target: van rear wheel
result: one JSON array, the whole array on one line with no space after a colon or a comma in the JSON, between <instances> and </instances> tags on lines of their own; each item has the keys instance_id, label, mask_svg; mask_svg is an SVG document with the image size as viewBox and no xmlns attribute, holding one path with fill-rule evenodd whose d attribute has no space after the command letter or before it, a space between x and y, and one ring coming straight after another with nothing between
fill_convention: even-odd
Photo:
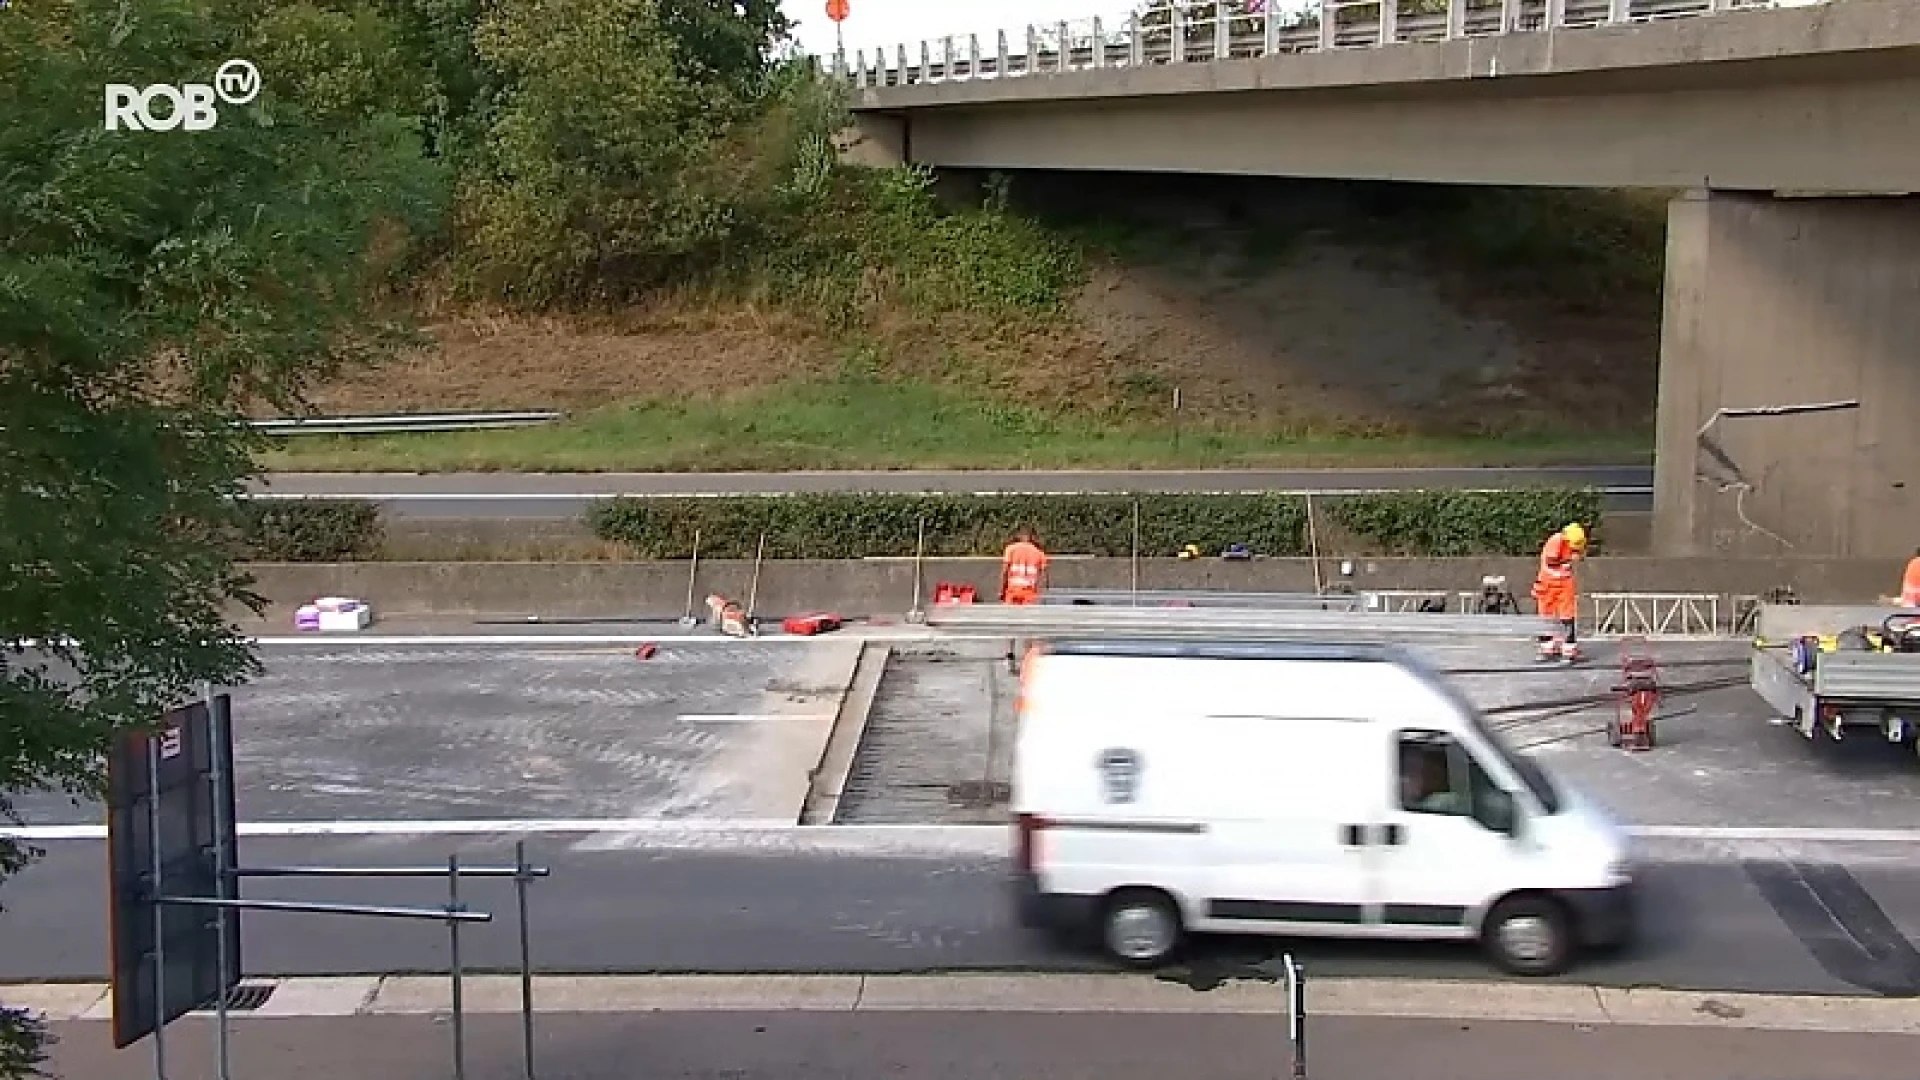
<instances>
[{"instance_id":1,"label":"van rear wheel","mask_svg":"<svg viewBox=\"0 0 1920 1080\"><path fill-rule=\"evenodd\" d=\"M1104 952L1114 959L1130 967L1148 969L1159 967L1173 957L1180 947L1183 933L1178 906L1165 894L1154 890L1134 889L1119 891L1112 895L1104 907L1101 920L1101 940Z\"/></svg>"},{"instance_id":2,"label":"van rear wheel","mask_svg":"<svg viewBox=\"0 0 1920 1080\"><path fill-rule=\"evenodd\" d=\"M1489 914L1482 928L1482 944L1493 964L1512 974L1538 977L1558 974L1566 970L1574 956L1573 923L1565 909L1551 898L1535 895L1521 895L1501 901Z\"/></svg>"}]
</instances>

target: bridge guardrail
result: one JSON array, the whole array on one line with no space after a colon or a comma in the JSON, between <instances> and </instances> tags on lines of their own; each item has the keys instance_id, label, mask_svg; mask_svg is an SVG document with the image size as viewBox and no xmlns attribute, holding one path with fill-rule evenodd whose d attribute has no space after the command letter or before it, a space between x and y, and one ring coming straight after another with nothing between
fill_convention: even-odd
<instances>
[{"instance_id":1,"label":"bridge guardrail","mask_svg":"<svg viewBox=\"0 0 1920 1080\"><path fill-rule=\"evenodd\" d=\"M910 56L907 44L897 45L891 66L885 49L856 50L851 63L843 52L832 57L833 72L862 89L983 78L1008 78L1107 68L1239 59L1552 30L1571 30L1825 3L1831 0L1446 0L1445 10L1431 11L1431 0L1316 0L1304 9L1277 11L1281 0L1268 0L1255 11L1247 0L1177 0L1172 6L1132 14L1114 25L1099 17L1024 27L1023 42L999 30L992 53L983 54L978 33L918 42L918 57Z\"/></svg>"}]
</instances>

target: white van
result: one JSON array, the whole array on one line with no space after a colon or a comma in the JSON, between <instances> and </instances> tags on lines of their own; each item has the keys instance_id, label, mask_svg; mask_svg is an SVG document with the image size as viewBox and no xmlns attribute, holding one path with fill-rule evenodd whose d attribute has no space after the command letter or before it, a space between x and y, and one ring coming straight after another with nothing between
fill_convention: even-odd
<instances>
[{"instance_id":1,"label":"white van","mask_svg":"<svg viewBox=\"0 0 1920 1080\"><path fill-rule=\"evenodd\" d=\"M1632 874L1625 831L1540 765L1504 746L1460 693L1409 655L1384 647L1299 644L1107 641L1036 645L1022 669L1012 790L1020 913L1024 925L1075 934L1096 932L1107 954L1139 968L1160 965L1194 932L1481 941L1495 964L1516 974L1545 975L1565 970L1578 950L1622 945L1633 933Z\"/></svg>"}]
</instances>

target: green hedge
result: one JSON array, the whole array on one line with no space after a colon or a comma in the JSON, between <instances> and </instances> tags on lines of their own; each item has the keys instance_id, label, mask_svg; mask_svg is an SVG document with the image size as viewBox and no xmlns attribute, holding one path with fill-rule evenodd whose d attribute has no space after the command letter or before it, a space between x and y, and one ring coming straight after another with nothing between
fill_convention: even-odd
<instances>
[{"instance_id":1,"label":"green hedge","mask_svg":"<svg viewBox=\"0 0 1920 1080\"><path fill-rule=\"evenodd\" d=\"M1600 493L1590 489L1537 489L1499 492L1459 492L1427 491L1328 499L1329 514L1344 530L1373 542L1388 554L1443 557L1489 554L1536 554L1548 535L1570 522L1584 523L1592 535L1593 552L1599 553L1603 539L1598 528L1602 518Z\"/></svg>"},{"instance_id":2,"label":"green hedge","mask_svg":"<svg viewBox=\"0 0 1920 1080\"><path fill-rule=\"evenodd\" d=\"M1235 542L1272 556L1304 556L1308 549L1304 499L1280 495L1151 495L997 496L846 494L604 500L588 511L588 522L597 538L624 546L636 559L686 558L698 530L702 558L750 558L764 533L769 558L840 558L912 554L920 521L925 520L927 555L997 555L1020 524L1033 525L1043 546L1055 551L1116 557L1131 554L1134 505L1139 504L1141 554L1166 557L1191 543L1210 555ZM1315 499L1316 515L1324 526L1331 523L1388 552L1411 555L1534 554L1548 534L1570 521L1599 524L1599 496L1591 491L1542 489L1488 494L1432 492Z\"/></svg>"},{"instance_id":3,"label":"green hedge","mask_svg":"<svg viewBox=\"0 0 1920 1080\"><path fill-rule=\"evenodd\" d=\"M384 543L384 526L378 505L372 502L349 500L251 501L242 504L238 557L246 561L277 562L336 562L376 558Z\"/></svg>"}]
</instances>

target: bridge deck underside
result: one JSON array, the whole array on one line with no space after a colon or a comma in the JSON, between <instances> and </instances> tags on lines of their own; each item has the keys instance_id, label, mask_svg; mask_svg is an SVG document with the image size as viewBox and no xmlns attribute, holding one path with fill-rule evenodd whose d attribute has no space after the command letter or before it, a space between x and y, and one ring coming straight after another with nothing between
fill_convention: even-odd
<instances>
[{"instance_id":1,"label":"bridge deck underside","mask_svg":"<svg viewBox=\"0 0 1920 1080\"><path fill-rule=\"evenodd\" d=\"M1858 68L1842 79L1835 57L1816 65L1742 65L1744 72L1717 70L1718 84L1704 84L1703 74L1634 81L1621 74L1481 80L1372 89L1259 91L1142 97L1057 98L1019 103L955 105L888 115L862 114L863 125L896 125L891 137L910 160L938 167L1173 172L1567 187L1714 188L1724 190L1903 193L1920 189L1920 71L1864 78Z\"/></svg>"}]
</instances>

